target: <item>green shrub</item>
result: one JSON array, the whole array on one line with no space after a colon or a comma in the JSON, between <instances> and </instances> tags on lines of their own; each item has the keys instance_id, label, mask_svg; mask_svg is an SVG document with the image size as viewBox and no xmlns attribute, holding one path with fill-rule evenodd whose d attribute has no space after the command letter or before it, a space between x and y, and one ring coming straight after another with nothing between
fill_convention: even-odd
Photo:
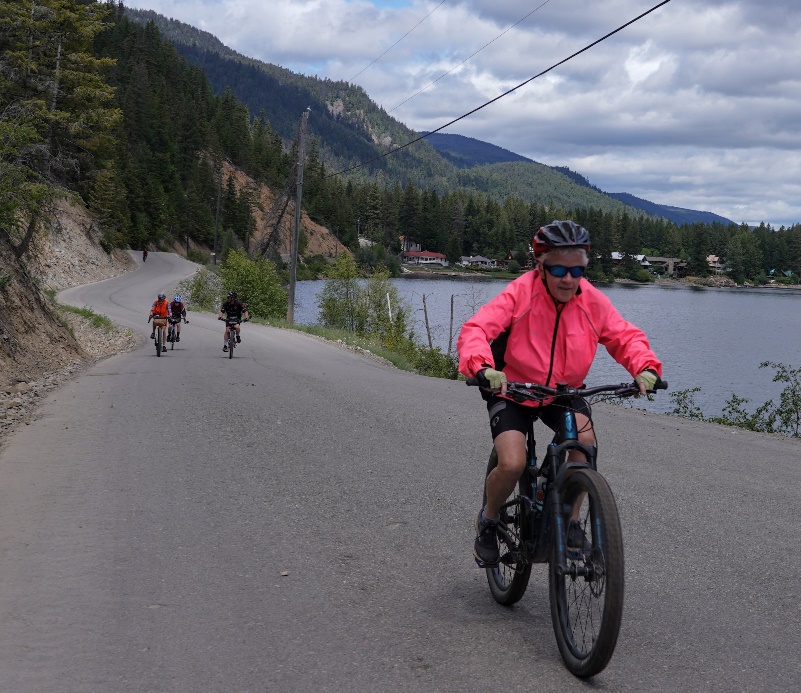
<instances>
[{"instance_id":1,"label":"green shrub","mask_svg":"<svg viewBox=\"0 0 801 693\"><path fill-rule=\"evenodd\" d=\"M414 332L409 326L411 309L401 298L397 289L390 281L390 271L380 265L367 280L361 280L356 262L350 255L341 255L329 270L329 279L318 297L319 321L326 328L344 330L375 342L410 364L416 372L435 377L454 378L458 375L456 356L443 354L440 349L421 346L416 340Z\"/></svg>"},{"instance_id":2,"label":"green shrub","mask_svg":"<svg viewBox=\"0 0 801 693\"><path fill-rule=\"evenodd\" d=\"M631 273L631 279L638 282L647 283L655 281L653 275L649 271L644 268L640 268Z\"/></svg>"},{"instance_id":3,"label":"green shrub","mask_svg":"<svg viewBox=\"0 0 801 693\"><path fill-rule=\"evenodd\" d=\"M192 262L202 265L206 265L210 260L210 254L196 249L190 249L187 255L187 259Z\"/></svg>"},{"instance_id":4,"label":"green shrub","mask_svg":"<svg viewBox=\"0 0 801 693\"><path fill-rule=\"evenodd\" d=\"M230 250L220 269L224 290L219 296L228 291L236 291L240 300L247 305L251 315L267 318L276 318L287 314L287 292L283 287L275 265L267 259L253 260L241 249Z\"/></svg>"}]
</instances>

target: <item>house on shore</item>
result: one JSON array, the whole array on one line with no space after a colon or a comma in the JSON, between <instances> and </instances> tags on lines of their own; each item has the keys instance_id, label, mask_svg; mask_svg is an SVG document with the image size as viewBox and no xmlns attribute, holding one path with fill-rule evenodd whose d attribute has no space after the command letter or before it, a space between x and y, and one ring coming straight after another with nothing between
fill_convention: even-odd
<instances>
[{"instance_id":1,"label":"house on shore","mask_svg":"<svg viewBox=\"0 0 801 693\"><path fill-rule=\"evenodd\" d=\"M460 264L465 267L486 268L495 268L497 264L496 260L487 258L482 256L461 256L460 260Z\"/></svg>"},{"instance_id":2,"label":"house on shore","mask_svg":"<svg viewBox=\"0 0 801 693\"><path fill-rule=\"evenodd\" d=\"M426 265L440 265L444 267L450 266L445 254L428 251L404 251L401 255L401 262L405 264Z\"/></svg>"}]
</instances>

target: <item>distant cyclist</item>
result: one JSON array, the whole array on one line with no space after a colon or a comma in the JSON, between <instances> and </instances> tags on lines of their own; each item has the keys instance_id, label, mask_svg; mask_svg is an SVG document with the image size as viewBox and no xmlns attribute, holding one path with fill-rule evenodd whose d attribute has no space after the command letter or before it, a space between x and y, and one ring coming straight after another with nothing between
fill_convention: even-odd
<instances>
[{"instance_id":1,"label":"distant cyclist","mask_svg":"<svg viewBox=\"0 0 801 693\"><path fill-rule=\"evenodd\" d=\"M160 329L162 333L161 336L162 351L166 351L166 329L167 321L170 316L170 304L167 300L165 293L161 292L157 295L157 300L152 304L148 321L153 320L154 324L150 339L155 339L155 330Z\"/></svg>"},{"instance_id":2,"label":"distant cyclist","mask_svg":"<svg viewBox=\"0 0 801 693\"><path fill-rule=\"evenodd\" d=\"M239 322L241 322L244 316L245 321L249 320L249 313L246 307L238 298L236 292L228 292L226 300L222 305L217 319L226 320L226 328L224 334L224 344L223 351L228 352L229 325L226 319L236 319L236 324L231 325L236 333L236 342L240 344L241 340Z\"/></svg>"},{"instance_id":3,"label":"distant cyclist","mask_svg":"<svg viewBox=\"0 0 801 693\"><path fill-rule=\"evenodd\" d=\"M170 304L170 314L171 312L170 323L177 323L176 332L177 330L176 342L180 342L181 324L181 320L187 323L186 316L186 310L180 294L175 294L173 300Z\"/></svg>"},{"instance_id":4,"label":"distant cyclist","mask_svg":"<svg viewBox=\"0 0 801 693\"><path fill-rule=\"evenodd\" d=\"M146 262L148 256L148 252L147 249L144 249L143 252L143 262Z\"/></svg>"}]
</instances>

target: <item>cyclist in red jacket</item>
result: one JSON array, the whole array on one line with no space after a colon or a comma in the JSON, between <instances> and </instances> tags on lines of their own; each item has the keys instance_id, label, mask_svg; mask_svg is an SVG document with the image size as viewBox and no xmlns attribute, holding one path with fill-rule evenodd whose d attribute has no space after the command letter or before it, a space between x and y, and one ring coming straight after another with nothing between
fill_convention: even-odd
<instances>
[{"instance_id":1,"label":"cyclist in red jacket","mask_svg":"<svg viewBox=\"0 0 801 693\"><path fill-rule=\"evenodd\" d=\"M170 305L166 298L166 294L160 292L157 297L157 300L152 304L148 321L153 320L153 329L151 335L151 339L155 339L155 330L159 328L162 332L161 337L162 351L166 351L166 327L168 319L171 315L170 310Z\"/></svg>"},{"instance_id":2,"label":"cyclist in red jacket","mask_svg":"<svg viewBox=\"0 0 801 693\"><path fill-rule=\"evenodd\" d=\"M560 412L550 401L517 403L505 397L506 381L531 382L553 387L560 382L579 388L587 377L599 343L633 376L643 394L654 386L662 372L662 364L650 348L646 335L622 317L606 296L584 278L589 258L590 238L587 230L571 221L555 221L537 230L532 241L537 267L511 283L463 325L457 344L460 361L459 369L465 376L475 377L487 387L498 390L497 394L481 393L487 402L491 429L499 464L486 478L486 503L477 516L474 555L480 566L495 565L499 559L496 531L500 507L514 490L526 463L525 439L530 419L535 416L552 429L558 429ZM573 402L580 443L595 446L595 437L588 404L577 397ZM569 523L567 540L569 545L584 535ZM584 459L579 451L570 451L571 459Z\"/></svg>"}]
</instances>

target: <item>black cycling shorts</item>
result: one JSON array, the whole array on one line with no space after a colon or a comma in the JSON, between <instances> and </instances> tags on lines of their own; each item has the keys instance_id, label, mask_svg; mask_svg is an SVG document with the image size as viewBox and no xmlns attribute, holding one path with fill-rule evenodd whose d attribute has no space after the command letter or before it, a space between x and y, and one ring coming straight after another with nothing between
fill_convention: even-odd
<instances>
[{"instance_id":1,"label":"black cycling shorts","mask_svg":"<svg viewBox=\"0 0 801 693\"><path fill-rule=\"evenodd\" d=\"M496 396L487 396L487 404L493 441L500 433L510 430L519 431L525 435L533 418L537 418L555 432L558 428L565 408L563 404L551 404L536 408L523 405L514 401ZM574 412L582 414L591 420L591 410L586 401L580 397L574 397L571 401L569 406Z\"/></svg>"}]
</instances>

